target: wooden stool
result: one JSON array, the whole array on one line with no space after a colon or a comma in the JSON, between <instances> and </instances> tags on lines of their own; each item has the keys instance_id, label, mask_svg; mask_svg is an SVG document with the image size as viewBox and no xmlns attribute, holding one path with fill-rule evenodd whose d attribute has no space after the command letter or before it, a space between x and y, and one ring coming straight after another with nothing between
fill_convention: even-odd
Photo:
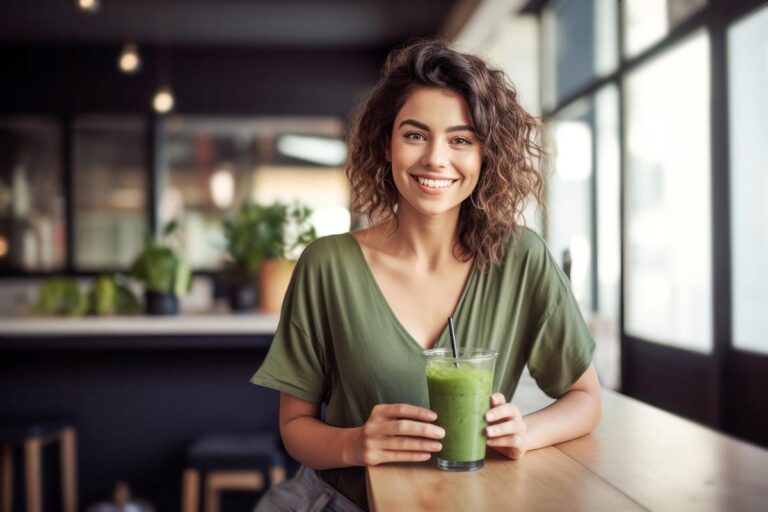
<instances>
[{"instance_id":1,"label":"wooden stool","mask_svg":"<svg viewBox=\"0 0 768 512\"><path fill-rule=\"evenodd\" d=\"M283 457L274 434L261 433L250 435L210 435L198 439L187 449L187 466L184 470L182 488L182 512L195 512L199 511L201 472L205 480L205 512L220 512L220 492L229 490L259 491L265 488L265 475L268 475L269 486L278 484L286 478Z\"/></svg>"},{"instance_id":2,"label":"wooden stool","mask_svg":"<svg viewBox=\"0 0 768 512\"><path fill-rule=\"evenodd\" d=\"M76 437L74 429L67 425L54 422L7 422L0 420L0 443L2 447L2 460L0 464L0 492L2 512L13 512L13 446L21 445L24 456L24 468L26 507L26 512L43 512L43 503L42 450L45 444L59 441L62 506L63 512L77 512L77 484Z\"/></svg>"}]
</instances>

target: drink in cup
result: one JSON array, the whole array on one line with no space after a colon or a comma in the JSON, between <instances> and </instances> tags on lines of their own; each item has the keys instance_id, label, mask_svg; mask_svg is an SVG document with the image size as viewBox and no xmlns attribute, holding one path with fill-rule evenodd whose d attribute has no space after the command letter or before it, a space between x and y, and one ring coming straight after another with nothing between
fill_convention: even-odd
<instances>
[{"instance_id":1,"label":"drink in cup","mask_svg":"<svg viewBox=\"0 0 768 512\"><path fill-rule=\"evenodd\" d=\"M483 467L486 449L485 429L487 425L484 415L490 409L490 397L492 393L493 375L497 353L493 350L477 348L458 349L458 359L454 357L451 349L439 348L424 351L430 407L438 416L436 423L445 430L445 437L441 440L442 449L437 455L437 468L449 471L471 471Z\"/></svg>"}]
</instances>

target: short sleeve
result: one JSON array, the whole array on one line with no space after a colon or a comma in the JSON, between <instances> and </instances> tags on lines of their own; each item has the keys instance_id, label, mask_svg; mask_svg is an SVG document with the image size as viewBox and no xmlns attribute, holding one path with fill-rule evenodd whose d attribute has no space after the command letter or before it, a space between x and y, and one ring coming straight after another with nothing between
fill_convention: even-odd
<instances>
[{"instance_id":1,"label":"short sleeve","mask_svg":"<svg viewBox=\"0 0 768 512\"><path fill-rule=\"evenodd\" d=\"M571 292L567 290L545 320L533 344L528 360L529 371L541 389L548 395L554 398L558 398L567 392L570 388L588 368L592 361L595 344L582 316L578 306Z\"/></svg>"},{"instance_id":2,"label":"short sleeve","mask_svg":"<svg viewBox=\"0 0 768 512\"><path fill-rule=\"evenodd\" d=\"M537 236L530 238L531 271L536 277L535 293L531 298L536 305L533 310L540 319L537 323L538 327L531 332L531 342L527 362L530 373L537 382L538 386L549 396L557 398L566 393L588 368L592 361L595 344L584 320L568 279L559 267L541 238Z\"/></svg>"},{"instance_id":3,"label":"short sleeve","mask_svg":"<svg viewBox=\"0 0 768 512\"><path fill-rule=\"evenodd\" d=\"M306 250L293 273L283 304L279 324L267 355L261 366L251 379L251 383L280 391L310 402L319 403L324 399L326 389L325 360L322 340L318 331L310 320L313 315L313 304L317 306L316 298L312 293L316 288L312 280L317 278L309 268L305 256L310 257Z\"/></svg>"}]
</instances>

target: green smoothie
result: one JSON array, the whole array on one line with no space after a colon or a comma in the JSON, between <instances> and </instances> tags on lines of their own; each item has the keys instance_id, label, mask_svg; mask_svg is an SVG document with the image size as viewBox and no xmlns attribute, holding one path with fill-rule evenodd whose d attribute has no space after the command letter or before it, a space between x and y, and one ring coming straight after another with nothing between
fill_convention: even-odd
<instances>
[{"instance_id":1,"label":"green smoothie","mask_svg":"<svg viewBox=\"0 0 768 512\"><path fill-rule=\"evenodd\" d=\"M441 441L443 448L438 454L438 466L442 461L461 462L481 461L485 458L486 444L485 429L487 425L484 416L490 407L490 397L492 393L493 366L475 367L467 363L457 365L452 362L442 362L439 364L427 365L426 372L430 405L430 409L438 414L436 424L445 429L446 435Z\"/></svg>"}]
</instances>

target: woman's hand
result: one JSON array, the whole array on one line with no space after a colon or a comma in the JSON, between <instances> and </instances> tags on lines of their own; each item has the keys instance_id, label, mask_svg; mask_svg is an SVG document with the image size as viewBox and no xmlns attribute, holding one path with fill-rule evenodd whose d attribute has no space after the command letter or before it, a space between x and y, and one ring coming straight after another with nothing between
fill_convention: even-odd
<instances>
[{"instance_id":1,"label":"woman's hand","mask_svg":"<svg viewBox=\"0 0 768 512\"><path fill-rule=\"evenodd\" d=\"M380 404L375 406L365 424L356 430L352 459L353 465L375 465L391 462L415 462L428 460L433 452L442 450L442 444L436 440L444 438L445 432L441 427L431 424L437 417L436 413L428 409L408 404Z\"/></svg>"},{"instance_id":2,"label":"woman's hand","mask_svg":"<svg viewBox=\"0 0 768 512\"><path fill-rule=\"evenodd\" d=\"M490 426L486 427L487 445L508 458L515 460L521 459L527 451L526 424L519 410L512 403L507 403L503 394L496 393L491 396L491 409L484 415Z\"/></svg>"}]
</instances>

